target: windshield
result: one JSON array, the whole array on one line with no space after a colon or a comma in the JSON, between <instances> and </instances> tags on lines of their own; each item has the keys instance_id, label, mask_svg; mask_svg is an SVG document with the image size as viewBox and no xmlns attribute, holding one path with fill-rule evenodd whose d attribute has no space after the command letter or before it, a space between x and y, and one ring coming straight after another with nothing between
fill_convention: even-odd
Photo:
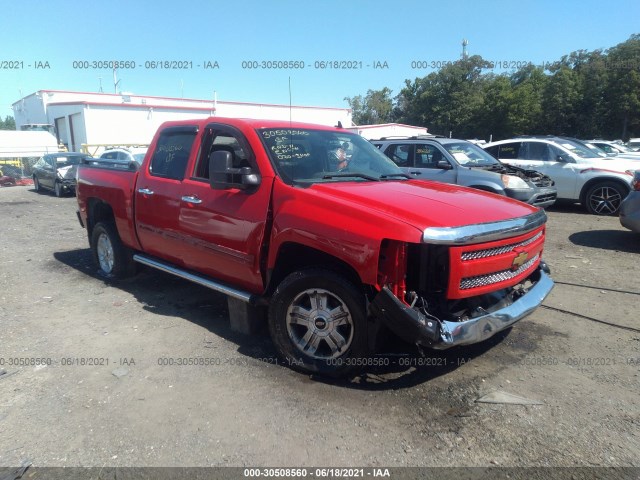
<instances>
[{"instance_id":1,"label":"windshield","mask_svg":"<svg viewBox=\"0 0 640 480\"><path fill-rule=\"evenodd\" d=\"M601 158L601 156L596 153L585 146L576 142L569 140L564 139L558 142L560 145L570 151L571 153L580 158Z\"/></svg>"},{"instance_id":2,"label":"windshield","mask_svg":"<svg viewBox=\"0 0 640 480\"><path fill-rule=\"evenodd\" d=\"M479 167L495 165L500 165L501 163L481 148L470 142L460 142L456 143L444 143L443 146L453 157L460 165L468 167Z\"/></svg>"},{"instance_id":3,"label":"windshield","mask_svg":"<svg viewBox=\"0 0 640 480\"><path fill-rule=\"evenodd\" d=\"M261 129L259 133L265 144L276 170L287 183L309 183L351 181L375 181L408 178L391 160L365 139L355 134L340 131L305 129Z\"/></svg>"},{"instance_id":4,"label":"windshield","mask_svg":"<svg viewBox=\"0 0 640 480\"><path fill-rule=\"evenodd\" d=\"M78 165L81 159L86 158L88 156L78 155L71 155L67 156L56 156L56 165L58 168L68 166L74 165Z\"/></svg>"}]
</instances>

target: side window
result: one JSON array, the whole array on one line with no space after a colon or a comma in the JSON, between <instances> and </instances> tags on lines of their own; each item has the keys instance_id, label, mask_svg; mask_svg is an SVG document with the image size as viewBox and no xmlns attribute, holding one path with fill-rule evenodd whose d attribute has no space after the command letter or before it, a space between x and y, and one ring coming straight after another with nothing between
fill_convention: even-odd
<instances>
[{"instance_id":1,"label":"side window","mask_svg":"<svg viewBox=\"0 0 640 480\"><path fill-rule=\"evenodd\" d=\"M443 156L440 150L436 147L432 145L424 144L416 144L415 147L415 161L414 165L418 168L437 168L438 161L443 160Z\"/></svg>"},{"instance_id":2,"label":"side window","mask_svg":"<svg viewBox=\"0 0 640 480\"><path fill-rule=\"evenodd\" d=\"M228 131L225 129L219 129L211 128L205 135L197 164L195 167L194 178L209 180L209 159L212 153L216 151L228 151L231 155L233 168L251 167L251 151L244 137L239 133Z\"/></svg>"},{"instance_id":3,"label":"side window","mask_svg":"<svg viewBox=\"0 0 640 480\"><path fill-rule=\"evenodd\" d=\"M556 147L552 145L549 145L549 149L550 161L558 161L558 157L562 155L567 156L569 156L563 152L563 151Z\"/></svg>"},{"instance_id":4,"label":"side window","mask_svg":"<svg viewBox=\"0 0 640 480\"><path fill-rule=\"evenodd\" d=\"M117 158L117 152L107 152L102 155L101 158L113 160Z\"/></svg>"},{"instance_id":5,"label":"side window","mask_svg":"<svg viewBox=\"0 0 640 480\"><path fill-rule=\"evenodd\" d=\"M500 145L498 156L499 159L518 159L520 150L521 144L520 142L513 142L511 143L507 143Z\"/></svg>"},{"instance_id":6,"label":"side window","mask_svg":"<svg viewBox=\"0 0 640 480\"><path fill-rule=\"evenodd\" d=\"M524 142L520 150L520 154L519 158L528 160L541 161L549 161L550 158L549 153L548 145L546 143L538 142Z\"/></svg>"},{"instance_id":7,"label":"side window","mask_svg":"<svg viewBox=\"0 0 640 480\"><path fill-rule=\"evenodd\" d=\"M175 127L173 128L168 128L161 133L152 156L149 169L152 176L156 176L180 180L184 178L186 167L197 132L197 127Z\"/></svg>"},{"instance_id":8,"label":"side window","mask_svg":"<svg viewBox=\"0 0 640 480\"><path fill-rule=\"evenodd\" d=\"M56 167L55 157L45 157L45 160L47 164L51 167L55 169Z\"/></svg>"},{"instance_id":9,"label":"side window","mask_svg":"<svg viewBox=\"0 0 640 480\"><path fill-rule=\"evenodd\" d=\"M500 146L498 145L494 145L494 146L486 148L485 151L486 151L495 158L499 158L499 150Z\"/></svg>"},{"instance_id":10,"label":"side window","mask_svg":"<svg viewBox=\"0 0 640 480\"><path fill-rule=\"evenodd\" d=\"M412 166L410 160L410 156L409 156L411 145L407 144L395 144L388 146L384 153L396 163L400 167L408 167Z\"/></svg>"}]
</instances>

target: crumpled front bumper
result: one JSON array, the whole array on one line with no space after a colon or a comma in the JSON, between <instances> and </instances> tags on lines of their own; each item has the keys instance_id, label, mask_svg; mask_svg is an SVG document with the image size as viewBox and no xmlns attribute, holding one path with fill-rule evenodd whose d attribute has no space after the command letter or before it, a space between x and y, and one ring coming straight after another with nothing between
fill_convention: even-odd
<instances>
[{"instance_id":1,"label":"crumpled front bumper","mask_svg":"<svg viewBox=\"0 0 640 480\"><path fill-rule=\"evenodd\" d=\"M553 288L554 282L540 267L534 274L532 280L536 281L535 285L530 288L528 292L509 305L493 312L463 322L443 321L436 321L425 316L401 302L385 287L375 298L371 305L373 313L381 319L386 326L403 340L436 349L445 349L456 346L472 344L484 341L530 314L540 305Z\"/></svg>"}]
</instances>

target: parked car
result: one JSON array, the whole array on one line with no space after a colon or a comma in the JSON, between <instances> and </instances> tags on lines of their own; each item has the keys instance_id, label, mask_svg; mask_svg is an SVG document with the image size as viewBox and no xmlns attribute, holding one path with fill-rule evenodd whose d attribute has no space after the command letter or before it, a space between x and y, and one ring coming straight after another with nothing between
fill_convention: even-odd
<instances>
[{"instance_id":1,"label":"parked car","mask_svg":"<svg viewBox=\"0 0 640 480\"><path fill-rule=\"evenodd\" d=\"M336 376L349 374L354 368L365 366L379 339L392 332L413 345L441 349L478 343L509 327L538 307L554 285L543 259L546 215L544 211L513 199L444 183L419 181L407 175L363 137L340 128L287 121L214 117L162 123L139 170L116 170L108 161L82 163L78 170L78 218L86 230L98 270L109 279L133 275L136 263L159 269L227 295L232 329L249 333L266 321L278 354L287 365L305 372Z\"/></svg>"},{"instance_id":2,"label":"parked car","mask_svg":"<svg viewBox=\"0 0 640 480\"><path fill-rule=\"evenodd\" d=\"M640 151L635 151L628 147L620 143L615 142L611 141L601 140L589 140L585 142L596 146L600 148L608 154L618 155L632 158L634 157L640 159Z\"/></svg>"},{"instance_id":3,"label":"parked car","mask_svg":"<svg viewBox=\"0 0 640 480\"><path fill-rule=\"evenodd\" d=\"M57 153L47 154L40 158L34 165L32 170L32 174L35 190L39 192L45 189L53 191L58 198L67 192L75 193L77 165L84 159L91 158L89 155L81 153L66 153Z\"/></svg>"},{"instance_id":4,"label":"parked car","mask_svg":"<svg viewBox=\"0 0 640 480\"><path fill-rule=\"evenodd\" d=\"M640 233L640 171L636 171L634 177L632 184L632 190L626 198L622 202L620 210L620 221L621 225L637 233Z\"/></svg>"},{"instance_id":5,"label":"parked car","mask_svg":"<svg viewBox=\"0 0 640 480\"><path fill-rule=\"evenodd\" d=\"M630 148L631 150L636 151L640 151L640 138L632 138L627 142L626 146Z\"/></svg>"},{"instance_id":6,"label":"parked car","mask_svg":"<svg viewBox=\"0 0 640 480\"><path fill-rule=\"evenodd\" d=\"M147 151L147 147L133 147L129 148L117 148L109 149L105 151L100 155L99 159L104 159L128 162L135 161L138 165L141 165L145 155Z\"/></svg>"},{"instance_id":7,"label":"parked car","mask_svg":"<svg viewBox=\"0 0 640 480\"><path fill-rule=\"evenodd\" d=\"M0 187L15 186L17 183L17 178L20 178L20 169L12 165L0 164Z\"/></svg>"},{"instance_id":8,"label":"parked car","mask_svg":"<svg viewBox=\"0 0 640 480\"><path fill-rule=\"evenodd\" d=\"M580 202L589 213L597 215L617 215L622 201L631 189L631 183L634 173L640 166L637 161L613 157L602 157L580 143L569 139L552 136L520 137L493 142L482 147L492 155L503 162L523 168L534 169L547 175L554 180L558 191L558 199L565 199Z\"/></svg>"},{"instance_id":9,"label":"parked car","mask_svg":"<svg viewBox=\"0 0 640 480\"><path fill-rule=\"evenodd\" d=\"M556 201L557 191L551 178L534 170L521 168L504 164L494 158L477 145L469 141L431 136L373 140L372 143L377 146L405 172L417 178L437 181L470 187L510 197L540 207L548 207Z\"/></svg>"}]
</instances>

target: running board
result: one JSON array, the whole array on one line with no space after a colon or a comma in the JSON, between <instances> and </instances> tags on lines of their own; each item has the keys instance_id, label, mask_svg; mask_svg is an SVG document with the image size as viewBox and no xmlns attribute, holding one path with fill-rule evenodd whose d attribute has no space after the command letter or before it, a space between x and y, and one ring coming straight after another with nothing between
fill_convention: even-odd
<instances>
[{"instance_id":1,"label":"running board","mask_svg":"<svg viewBox=\"0 0 640 480\"><path fill-rule=\"evenodd\" d=\"M256 299L254 295L228 286L214 281L205 277L191 273L187 271L178 268L170 264L159 261L140 254L133 254L133 260L144 265L151 267L176 276L192 282L250 304L254 304Z\"/></svg>"}]
</instances>

